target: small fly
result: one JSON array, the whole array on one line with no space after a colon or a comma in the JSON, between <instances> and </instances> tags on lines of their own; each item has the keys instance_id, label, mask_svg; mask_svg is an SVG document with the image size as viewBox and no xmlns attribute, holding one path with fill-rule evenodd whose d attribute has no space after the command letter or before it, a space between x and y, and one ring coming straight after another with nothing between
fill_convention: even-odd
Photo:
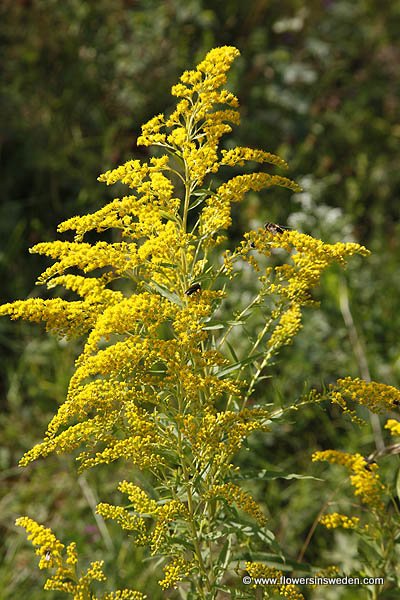
<instances>
[{"instance_id":1,"label":"small fly","mask_svg":"<svg viewBox=\"0 0 400 600\"><path fill-rule=\"evenodd\" d=\"M196 284L192 284L185 292L186 296L190 296L200 291L201 291L201 285L198 283L194 283Z\"/></svg>"},{"instance_id":2,"label":"small fly","mask_svg":"<svg viewBox=\"0 0 400 600\"><path fill-rule=\"evenodd\" d=\"M274 235L284 233L284 229L288 229L287 228L271 222L266 222L264 225L265 230Z\"/></svg>"}]
</instances>

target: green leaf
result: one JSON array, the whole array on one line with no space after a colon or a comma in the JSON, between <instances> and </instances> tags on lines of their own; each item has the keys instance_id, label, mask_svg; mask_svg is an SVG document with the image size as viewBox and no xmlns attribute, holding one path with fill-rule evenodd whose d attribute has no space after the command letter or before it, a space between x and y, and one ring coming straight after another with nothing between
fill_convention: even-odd
<instances>
[{"instance_id":1,"label":"green leaf","mask_svg":"<svg viewBox=\"0 0 400 600\"><path fill-rule=\"evenodd\" d=\"M199 195L198 199L191 204L188 209L189 211L195 208L203 202L204 202L207 197L206 195ZM198 195L197 193L196 195Z\"/></svg>"},{"instance_id":2,"label":"green leaf","mask_svg":"<svg viewBox=\"0 0 400 600\"><path fill-rule=\"evenodd\" d=\"M203 330L218 330L226 328L224 327L226 326L222 323L217 323L209 325L203 327Z\"/></svg>"},{"instance_id":3,"label":"green leaf","mask_svg":"<svg viewBox=\"0 0 400 600\"><path fill-rule=\"evenodd\" d=\"M191 195L196 197L199 196L205 197L214 193L211 189L207 188L200 188L194 191L193 191Z\"/></svg>"},{"instance_id":4,"label":"green leaf","mask_svg":"<svg viewBox=\"0 0 400 600\"><path fill-rule=\"evenodd\" d=\"M149 285L145 283L144 286L148 291L153 292L155 290L162 296L166 298L176 305L182 306L182 302L178 295L172 292L165 287L159 284L153 280L151 280Z\"/></svg>"},{"instance_id":5,"label":"green leaf","mask_svg":"<svg viewBox=\"0 0 400 600\"><path fill-rule=\"evenodd\" d=\"M157 267L161 267L168 268L177 269L177 265L172 263L162 262L164 263L157 263Z\"/></svg>"},{"instance_id":6,"label":"green leaf","mask_svg":"<svg viewBox=\"0 0 400 600\"><path fill-rule=\"evenodd\" d=\"M220 565L225 563L231 543L231 536L228 536L219 554L217 563Z\"/></svg>"},{"instance_id":7,"label":"green leaf","mask_svg":"<svg viewBox=\"0 0 400 600\"><path fill-rule=\"evenodd\" d=\"M235 351L232 346L227 340L226 343L228 347L229 351L230 351L232 356L235 361L235 362L239 362L239 360L237 356Z\"/></svg>"},{"instance_id":8,"label":"green leaf","mask_svg":"<svg viewBox=\"0 0 400 600\"><path fill-rule=\"evenodd\" d=\"M400 498L400 467L397 472L396 479L396 493L399 500Z\"/></svg>"},{"instance_id":9,"label":"green leaf","mask_svg":"<svg viewBox=\"0 0 400 600\"><path fill-rule=\"evenodd\" d=\"M178 536L169 536L169 541L175 545L178 545L183 547L191 551L195 550L194 549L193 543L189 542L186 538Z\"/></svg>"},{"instance_id":10,"label":"green leaf","mask_svg":"<svg viewBox=\"0 0 400 600\"><path fill-rule=\"evenodd\" d=\"M303 573L311 573L311 565L304 563L300 563L295 560L287 559L283 555L264 552L251 552L249 557L249 552L239 554L239 560L257 562L262 562L271 567L286 571L295 571L296 574Z\"/></svg>"},{"instance_id":11,"label":"green leaf","mask_svg":"<svg viewBox=\"0 0 400 600\"><path fill-rule=\"evenodd\" d=\"M232 481L239 480L257 479L264 480L287 479L285 480L298 479L310 479L318 481L323 481L323 479L308 475L304 475L295 473L288 473L284 471L275 471L267 469L257 472L251 472L243 474L244 475L240 474L231 478Z\"/></svg>"},{"instance_id":12,"label":"green leaf","mask_svg":"<svg viewBox=\"0 0 400 600\"><path fill-rule=\"evenodd\" d=\"M364 538L360 538L358 546L358 552L360 556L362 562L368 565L374 564L380 561L382 558L380 550L376 542L375 541L371 542L368 541Z\"/></svg>"},{"instance_id":13,"label":"green leaf","mask_svg":"<svg viewBox=\"0 0 400 600\"><path fill-rule=\"evenodd\" d=\"M217 377L220 378L225 376L232 372L233 372L248 364L250 364L259 358L264 356L264 353L258 353L258 354L248 357L237 362L222 369L217 373Z\"/></svg>"}]
</instances>

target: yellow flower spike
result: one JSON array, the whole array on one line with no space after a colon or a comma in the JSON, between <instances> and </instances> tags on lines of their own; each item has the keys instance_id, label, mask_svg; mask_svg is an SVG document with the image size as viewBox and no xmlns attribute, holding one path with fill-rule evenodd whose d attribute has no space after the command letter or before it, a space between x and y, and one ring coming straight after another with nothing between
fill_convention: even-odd
<instances>
[{"instance_id":1,"label":"yellow flower spike","mask_svg":"<svg viewBox=\"0 0 400 600\"><path fill-rule=\"evenodd\" d=\"M351 517L337 513L333 513L324 515L320 518L319 522L323 525L328 529L332 529L340 527L346 529L353 529L357 527L359 523L360 519L356 517L349 518Z\"/></svg>"},{"instance_id":2,"label":"yellow flower spike","mask_svg":"<svg viewBox=\"0 0 400 600\"><path fill-rule=\"evenodd\" d=\"M106 594L102 596L102 600L144 600L148 597L140 592L128 589L122 589L124 590L119 590Z\"/></svg>"},{"instance_id":3,"label":"yellow flower spike","mask_svg":"<svg viewBox=\"0 0 400 600\"><path fill-rule=\"evenodd\" d=\"M261 524L259 525L265 525L267 521L261 510L250 494L241 489L240 487L232 483L226 483L228 484L214 485L207 494L206 498L215 498L222 497L230 504L234 503L242 510L251 516Z\"/></svg>"},{"instance_id":4,"label":"yellow flower spike","mask_svg":"<svg viewBox=\"0 0 400 600\"><path fill-rule=\"evenodd\" d=\"M163 114L159 114L151 119L145 124L142 127L142 134L138 137L137 141L137 145L149 146L153 144L161 144L165 143L166 139L165 133L160 133L160 132L164 125L165 120Z\"/></svg>"},{"instance_id":5,"label":"yellow flower spike","mask_svg":"<svg viewBox=\"0 0 400 600\"><path fill-rule=\"evenodd\" d=\"M351 401L367 407L371 411L375 413L380 413L397 409L400 405L400 390L396 389L395 387L374 381L370 382L364 381L358 378L354 378L346 377L337 381L336 385L332 386L333 394L339 394L342 401L342 408L347 409L347 401Z\"/></svg>"},{"instance_id":6,"label":"yellow flower spike","mask_svg":"<svg viewBox=\"0 0 400 600\"><path fill-rule=\"evenodd\" d=\"M177 584L190 574L190 563L183 558L179 556L174 558L169 564L164 567L164 572L165 576L164 579L158 582L160 586L163 590L170 588L176 589L178 587Z\"/></svg>"},{"instance_id":7,"label":"yellow flower spike","mask_svg":"<svg viewBox=\"0 0 400 600\"><path fill-rule=\"evenodd\" d=\"M136 512L144 514L157 514L157 502L149 497L142 489L132 483L125 481L121 481L118 487L118 490L128 495L128 497L134 507Z\"/></svg>"},{"instance_id":8,"label":"yellow flower spike","mask_svg":"<svg viewBox=\"0 0 400 600\"><path fill-rule=\"evenodd\" d=\"M90 564L86 574L85 577L88 580L105 581L106 577L103 571L103 569L104 561L94 561L90 563Z\"/></svg>"},{"instance_id":9,"label":"yellow flower spike","mask_svg":"<svg viewBox=\"0 0 400 600\"><path fill-rule=\"evenodd\" d=\"M39 568L42 569L62 565L62 559L61 554L65 547L56 537L50 529L38 524L33 519L26 517L20 517L16 520L15 524L24 528L28 534L28 539L36 547L36 554L40 557Z\"/></svg>"},{"instance_id":10,"label":"yellow flower spike","mask_svg":"<svg viewBox=\"0 0 400 600\"><path fill-rule=\"evenodd\" d=\"M67 556L66 563L72 565L76 565L78 560L78 557L76 549L76 544L77 543L73 542L67 546Z\"/></svg>"},{"instance_id":11,"label":"yellow flower spike","mask_svg":"<svg viewBox=\"0 0 400 600\"><path fill-rule=\"evenodd\" d=\"M164 544L171 533L170 530L170 526L174 521L178 519L186 521L189 517L188 510L184 504L178 500L171 500L162 505L158 506L156 516L156 523L151 538L150 546L152 555L154 555L162 551Z\"/></svg>"},{"instance_id":12,"label":"yellow flower spike","mask_svg":"<svg viewBox=\"0 0 400 600\"><path fill-rule=\"evenodd\" d=\"M204 60L197 65L196 70L199 72L204 73L207 77L208 86L211 90L221 86L226 80L223 75L229 70L232 63L240 54L239 50L237 48L230 46L223 46L221 47L215 48L209 51ZM217 78L218 83L215 82Z\"/></svg>"},{"instance_id":13,"label":"yellow flower spike","mask_svg":"<svg viewBox=\"0 0 400 600\"><path fill-rule=\"evenodd\" d=\"M116 506L105 503L99 503L96 508L96 513L100 515L105 519L111 519L116 521L120 525L123 530L134 531L141 535L145 534L144 520L134 515L133 515L126 509L120 506Z\"/></svg>"},{"instance_id":14,"label":"yellow flower spike","mask_svg":"<svg viewBox=\"0 0 400 600\"><path fill-rule=\"evenodd\" d=\"M261 150L244 147L237 147L230 150L222 150L221 155L222 153L221 165L235 166L238 165L243 166L246 161L252 161L260 163L265 163L265 162L276 165L283 168L288 168L286 161L276 155Z\"/></svg>"},{"instance_id":15,"label":"yellow flower spike","mask_svg":"<svg viewBox=\"0 0 400 600\"><path fill-rule=\"evenodd\" d=\"M352 454L334 450L327 450L313 453L312 458L313 461L326 461L332 464L338 464L346 467L350 474L350 481L354 489L354 495L359 497L363 503L378 511L384 511L384 503L383 501L385 489L377 472L378 468L378 464L369 464L363 456L357 453Z\"/></svg>"},{"instance_id":16,"label":"yellow flower spike","mask_svg":"<svg viewBox=\"0 0 400 600\"><path fill-rule=\"evenodd\" d=\"M268 341L268 346L275 350L280 347L291 343L293 338L298 332L302 326L301 319L301 309L299 305L295 303L291 303L285 312L281 315L278 323Z\"/></svg>"},{"instance_id":17,"label":"yellow flower spike","mask_svg":"<svg viewBox=\"0 0 400 600\"><path fill-rule=\"evenodd\" d=\"M149 172L149 168L147 164L143 164L138 160L129 160L123 165L115 169L106 172L98 177L98 181L105 182L108 186L120 181L133 189L140 185Z\"/></svg>"},{"instance_id":18,"label":"yellow flower spike","mask_svg":"<svg viewBox=\"0 0 400 600\"><path fill-rule=\"evenodd\" d=\"M202 469L211 463L215 466L227 464L243 445L245 439L254 431L268 431L266 423L270 416L268 412L262 409L246 409L238 413L227 411L219 413L209 408L200 421L195 421L191 416L184 419L186 433L192 446L192 450ZM241 390L232 386L231 390L227 388L228 393L239 396Z\"/></svg>"},{"instance_id":19,"label":"yellow flower spike","mask_svg":"<svg viewBox=\"0 0 400 600\"><path fill-rule=\"evenodd\" d=\"M265 231L270 248L282 248L291 254L291 264L285 264L276 268L277 282L271 285L271 291L301 305L312 304L311 290L319 284L322 273L332 264L337 263L343 266L347 258L356 254L366 256L370 251L356 243L345 243L327 244L308 235L293 231L285 231L278 236L271 232Z\"/></svg>"}]
</instances>

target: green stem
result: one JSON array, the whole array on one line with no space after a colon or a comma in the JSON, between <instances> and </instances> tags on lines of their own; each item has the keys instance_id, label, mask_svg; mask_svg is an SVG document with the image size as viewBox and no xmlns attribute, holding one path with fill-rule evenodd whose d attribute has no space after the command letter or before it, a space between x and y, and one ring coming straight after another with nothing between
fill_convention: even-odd
<instances>
[{"instance_id":1,"label":"green stem","mask_svg":"<svg viewBox=\"0 0 400 600\"><path fill-rule=\"evenodd\" d=\"M221 339L219 340L217 345L216 346L217 351L220 347L221 347L232 330L236 323L240 322L242 318L246 313L249 309L250 309L258 302L260 298L260 294L257 294L253 300L238 314L228 327Z\"/></svg>"},{"instance_id":2,"label":"green stem","mask_svg":"<svg viewBox=\"0 0 400 600\"><path fill-rule=\"evenodd\" d=\"M211 594L212 588L206 567L203 559L195 520L194 516L195 512L194 502L192 494L191 484L184 457L181 432L178 426L177 436L178 440L178 451L181 458L181 464L186 488L189 518L189 524L191 532L195 555L198 563L200 572L205 583L207 594ZM211 597L205 595L203 587L198 590L201 595L200 597L205 599Z\"/></svg>"}]
</instances>

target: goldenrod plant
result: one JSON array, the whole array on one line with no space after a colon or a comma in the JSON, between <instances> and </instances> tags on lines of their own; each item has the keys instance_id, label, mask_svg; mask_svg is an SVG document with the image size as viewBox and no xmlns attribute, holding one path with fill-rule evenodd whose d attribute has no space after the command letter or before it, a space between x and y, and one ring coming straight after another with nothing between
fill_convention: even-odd
<instances>
[{"instance_id":1,"label":"goldenrod plant","mask_svg":"<svg viewBox=\"0 0 400 600\"><path fill-rule=\"evenodd\" d=\"M359 540L358 547L359 566L350 573L361 581L369 597L375 600L382 598L395 598L399 592L400 580L398 542L400 538L400 513L398 505L399 485L399 473L397 473L397 482L392 480L386 483L382 480L378 461L386 456L400 453L400 444L388 444L366 456L360 454L334 450L315 451L312 457L312 461L325 461L333 465L340 465L347 470L348 476L342 480L328 502L319 513L316 521L331 530L341 528L353 531ZM355 405L367 407L373 414L386 413L396 410L400 403L400 391L392 386L376 382L369 382L356 378L347 377L330 386L327 395L332 402L338 405L359 426L365 424L364 418L356 412ZM330 507L340 504L346 483L351 484L354 500L350 503L346 503L347 509L352 511L352 516L334 511L330 513ZM385 427L394 436L400 436L400 421L392 418L387 420Z\"/></svg>"},{"instance_id":2,"label":"goldenrod plant","mask_svg":"<svg viewBox=\"0 0 400 600\"><path fill-rule=\"evenodd\" d=\"M122 504L99 503L96 510L102 518L115 520L135 544L148 547L149 556L164 563L164 575L159 584L169 597L193 599L254 598L258 591L241 583L246 570L249 574L281 572L257 561L255 552L260 549L276 555L282 564L282 553L267 526L266 516L245 487L233 459L249 435L258 430L267 435L272 421L304 404L320 401L316 395L294 397L278 409L268 398L263 405L254 403L254 390L281 348L290 343L302 326L302 308L316 303L313 294L324 270L334 263L344 266L350 256L369 252L357 243L328 244L310 236L272 224L247 233L236 248L228 248L227 233L232 223L231 204L242 202L247 193L280 186L297 193L299 186L287 177L260 169L262 164L285 170L286 161L269 152L245 147L221 148L221 138L239 123L238 99L224 87L232 62L240 53L235 47L213 48L194 70L186 71L171 91L178 103L170 115L159 114L144 125L137 144L153 148L149 161L132 160L100 176L98 181L127 187L126 195L115 199L91 214L71 218L59 225L58 232L74 236L68 240L35 244L31 251L50 257L54 262L40 276L37 283L51 289L61 286L75 294L75 299L33 298L2 305L0 314L45 323L48 330L64 338L81 337L85 339L66 398L50 422L43 440L21 457L21 467L54 453L74 453L80 471L116 461L125 461L128 477L118 485ZM97 591L106 577L99 561L80 571L74 542L66 548L50 530L23 516L16 523L26 529L40 559L39 567L50 572L44 588L68 593L76 599L145 598L145 590ZM226 300L233 278L239 278L250 272L256 291L232 312ZM357 478L365 466L360 459L322 453L315 456L345 464ZM303 598L297 586L281 584L263 591L265 597ZM380 485L373 469L367 473L374 510L380 510ZM330 516L331 522L354 527L356 520ZM242 341L239 351L231 342L239 331ZM137 473L147 477L146 489L138 484ZM367 492L357 487L362 500ZM229 178L229 168L235 168L235 174ZM107 241L95 240L104 233ZM258 165L255 173L247 169Z\"/></svg>"}]
</instances>

